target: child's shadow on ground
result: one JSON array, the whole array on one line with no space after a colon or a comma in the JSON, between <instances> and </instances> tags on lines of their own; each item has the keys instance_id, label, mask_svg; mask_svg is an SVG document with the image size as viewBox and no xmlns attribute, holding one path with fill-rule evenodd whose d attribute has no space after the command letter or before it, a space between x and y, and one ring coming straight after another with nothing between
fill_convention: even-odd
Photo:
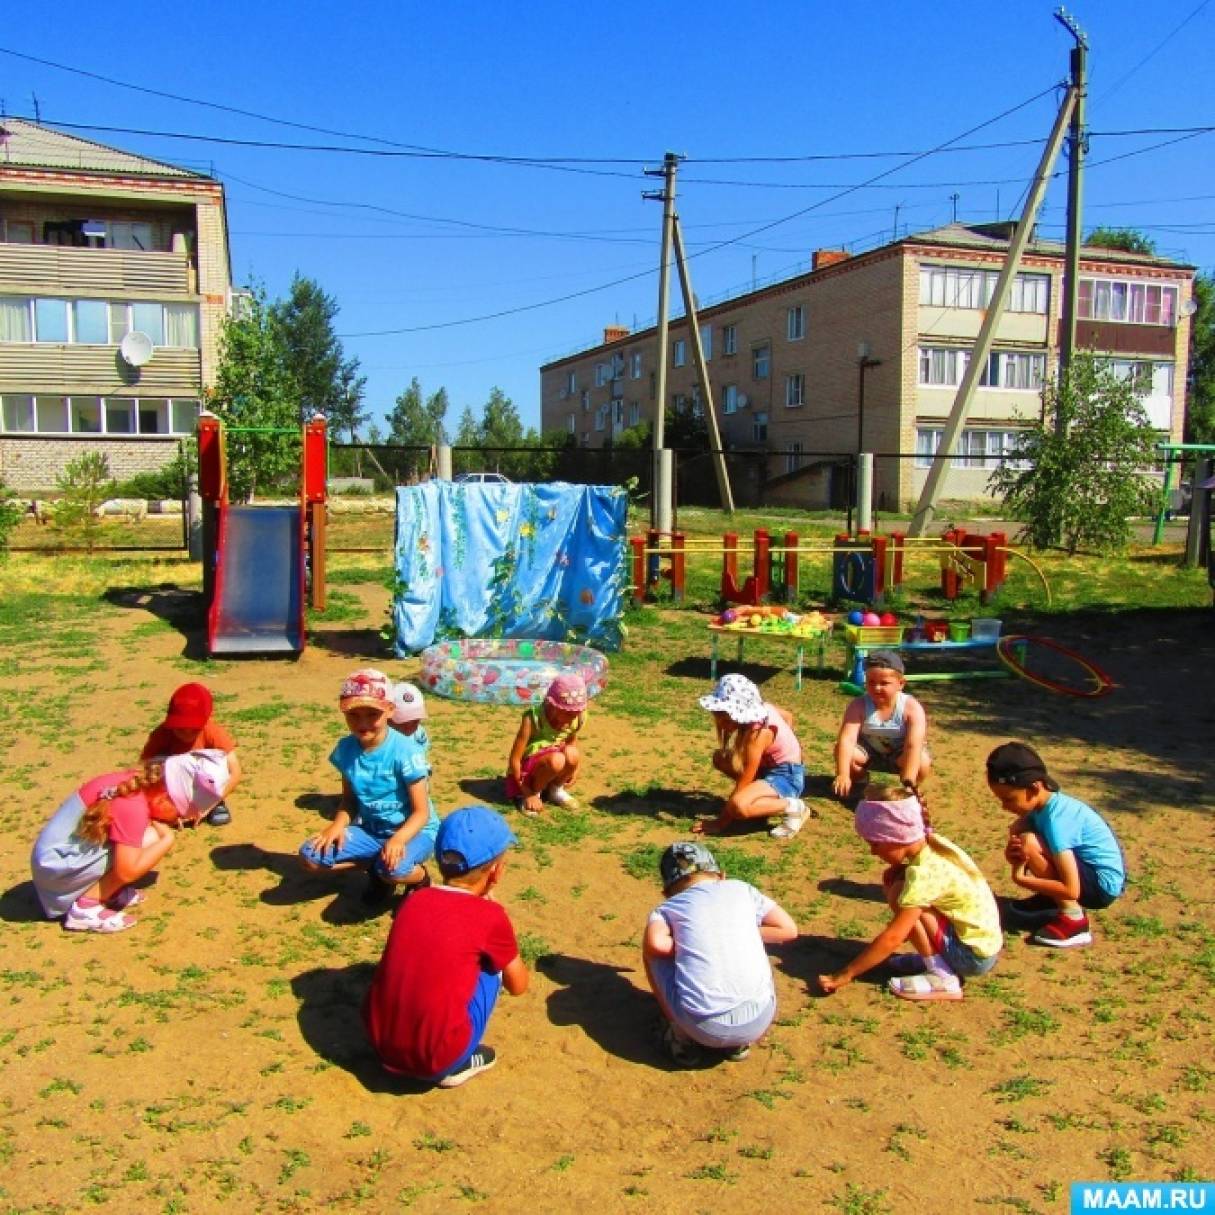
<instances>
[{"instance_id":1,"label":"child's shadow on ground","mask_svg":"<svg viewBox=\"0 0 1215 1215\"><path fill-rule=\"evenodd\" d=\"M363 921L388 912L389 908L382 905L369 908L360 903L359 897L366 879L361 871L349 870L329 875L313 875L304 869L297 854L270 852L251 843L216 846L211 853L212 862L219 871L264 870L279 878L279 885L262 890L259 896L260 901L271 906L289 906L328 897L333 901L322 911L321 920L331 924L345 924Z\"/></svg>"},{"instance_id":2,"label":"child's shadow on ground","mask_svg":"<svg viewBox=\"0 0 1215 1215\"><path fill-rule=\"evenodd\" d=\"M361 1007L374 973L374 963L363 962L342 968L319 968L297 975L292 981L292 990L299 1002L297 1017L302 1036L319 1057L347 1071L368 1091L404 1094L426 1092L431 1085L394 1076L384 1070L368 1040L361 1016Z\"/></svg>"},{"instance_id":3,"label":"child's shadow on ground","mask_svg":"<svg viewBox=\"0 0 1215 1215\"><path fill-rule=\"evenodd\" d=\"M862 952L869 942L836 938L804 933L793 942L773 951L782 972L791 978L804 982L808 996L820 998L825 996L818 984L818 976L837 971ZM884 965L875 968L853 981L875 985L883 983L890 973Z\"/></svg>"},{"instance_id":4,"label":"child's shadow on ground","mask_svg":"<svg viewBox=\"0 0 1215 1215\"><path fill-rule=\"evenodd\" d=\"M841 877L821 880L816 888L823 892L842 897L864 901L881 902L885 901L881 886L876 883L863 883Z\"/></svg>"},{"instance_id":5,"label":"child's shadow on ground","mask_svg":"<svg viewBox=\"0 0 1215 1215\"><path fill-rule=\"evenodd\" d=\"M591 803L594 809L615 815L631 815L659 820L687 820L689 824L699 818L714 815L720 809L721 799L700 791L695 792L652 786L643 790L604 795L594 798Z\"/></svg>"},{"instance_id":6,"label":"child's shadow on ground","mask_svg":"<svg viewBox=\"0 0 1215 1215\"><path fill-rule=\"evenodd\" d=\"M506 804L504 785L501 777L480 777L476 778L465 778L458 781L458 787L469 797L477 802L492 806Z\"/></svg>"},{"instance_id":7,"label":"child's shadow on ground","mask_svg":"<svg viewBox=\"0 0 1215 1215\"><path fill-rule=\"evenodd\" d=\"M26 923L40 921L46 919L41 907L33 881L25 881L15 885L0 895L0 920L10 923Z\"/></svg>"},{"instance_id":8,"label":"child's shadow on ground","mask_svg":"<svg viewBox=\"0 0 1215 1215\"><path fill-rule=\"evenodd\" d=\"M555 1025L577 1025L605 1051L621 1059L661 1069L673 1070L673 1066L659 1048L657 1028L660 1016L658 1005L650 994L634 985L623 968L564 954L551 954L538 960L537 968L553 982L562 985L547 998L548 1019Z\"/></svg>"}]
</instances>

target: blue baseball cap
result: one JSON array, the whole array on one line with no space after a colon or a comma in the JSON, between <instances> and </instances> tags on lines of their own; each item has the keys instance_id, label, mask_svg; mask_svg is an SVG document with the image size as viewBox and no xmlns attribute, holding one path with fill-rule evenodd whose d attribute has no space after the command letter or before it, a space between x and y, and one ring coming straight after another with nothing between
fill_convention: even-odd
<instances>
[{"instance_id":1,"label":"blue baseball cap","mask_svg":"<svg viewBox=\"0 0 1215 1215\"><path fill-rule=\"evenodd\" d=\"M509 847L517 843L517 839L502 816L484 805L471 805L454 810L442 820L435 840L435 856L442 869L449 874L462 875L501 856Z\"/></svg>"}]
</instances>

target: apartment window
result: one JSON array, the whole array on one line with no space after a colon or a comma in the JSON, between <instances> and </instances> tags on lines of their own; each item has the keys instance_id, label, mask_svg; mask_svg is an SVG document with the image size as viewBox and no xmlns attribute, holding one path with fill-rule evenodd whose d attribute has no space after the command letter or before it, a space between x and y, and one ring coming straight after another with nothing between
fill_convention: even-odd
<instances>
[{"instance_id":1,"label":"apartment window","mask_svg":"<svg viewBox=\"0 0 1215 1215\"><path fill-rule=\"evenodd\" d=\"M786 376L785 406L791 408L799 407L805 404L805 377L803 373L794 373Z\"/></svg>"},{"instance_id":2,"label":"apartment window","mask_svg":"<svg viewBox=\"0 0 1215 1215\"><path fill-rule=\"evenodd\" d=\"M7 243L32 244L34 240L34 226L32 222L8 220L4 226L4 238Z\"/></svg>"},{"instance_id":3,"label":"apartment window","mask_svg":"<svg viewBox=\"0 0 1215 1215\"><path fill-rule=\"evenodd\" d=\"M723 390L723 413L727 415L735 414L738 408L738 392L737 385L733 384L726 384Z\"/></svg>"},{"instance_id":4,"label":"apartment window","mask_svg":"<svg viewBox=\"0 0 1215 1215\"><path fill-rule=\"evenodd\" d=\"M802 462L802 456L803 446L801 441L791 443L789 448L785 454L785 464L784 469L785 473L790 473L795 472L800 469Z\"/></svg>"},{"instance_id":5,"label":"apartment window","mask_svg":"<svg viewBox=\"0 0 1215 1215\"><path fill-rule=\"evenodd\" d=\"M606 421L608 406L600 406L595 413L595 427L596 431L603 431L606 426Z\"/></svg>"},{"instance_id":6,"label":"apartment window","mask_svg":"<svg viewBox=\"0 0 1215 1215\"><path fill-rule=\"evenodd\" d=\"M1 414L2 430L13 433L74 434L190 434L195 430L200 403L193 399L128 398L103 400L95 396L5 395Z\"/></svg>"},{"instance_id":7,"label":"apartment window","mask_svg":"<svg viewBox=\"0 0 1215 1215\"><path fill-rule=\"evenodd\" d=\"M635 427L640 424L640 404L636 401L630 401L628 408L628 426Z\"/></svg>"},{"instance_id":8,"label":"apartment window","mask_svg":"<svg viewBox=\"0 0 1215 1215\"><path fill-rule=\"evenodd\" d=\"M610 381L610 364L602 362L597 362L594 367L594 383L595 387L601 387Z\"/></svg>"},{"instance_id":9,"label":"apartment window","mask_svg":"<svg viewBox=\"0 0 1215 1215\"><path fill-rule=\"evenodd\" d=\"M577 414L572 413L567 416L567 432L571 434L576 434L576 422Z\"/></svg>"},{"instance_id":10,"label":"apartment window","mask_svg":"<svg viewBox=\"0 0 1215 1215\"><path fill-rule=\"evenodd\" d=\"M82 344L105 345L108 339L108 318L106 302L97 300L75 300L72 305L72 316L75 342Z\"/></svg>"},{"instance_id":11,"label":"apartment window","mask_svg":"<svg viewBox=\"0 0 1215 1215\"><path fill-rule=\"evenodd\" d=\"M623 377L625 366L625 355L621 352L613 354L611 362L611 374L613 380Z\"/></svg>"},{"instance_id":12,"label":"apartment window","mask_svg":"<svg viewBox=\"0 0 1215 1215\"><path fill-rule=\"evenodd\" d=\"M919 354L919 384L926 386L955 386L960 383L970 356L969 351L951 348L921 347Z\"/></svg>"},{"instance_id":13,"label":"apartment window","mask_svg":"<svg viewBox=\"0 0 1215 1215\"><path fill-rule=\"evenodd\" d=\"M630 379L637 380L642 378L642 352L633 352L630 356Z\"/></svg>"},{"instance_id":14,"label":"apartment window","mask_svg":"<svg viewBox=\"0 0 1215 1215\"><path fill-rule=\"evenodd\" d=\"M724 355L735 355L737 352L737 331L736 326L731 324L722 327L722 349Z\"/></svg>"},{"instance_id":15,"label":"apartment window","mask_svg":"<svg viewBox=\"0 0 1215 1215\"><path fill-rule=\"evenodd\" d=\"M29 342L33 340L31 301L26 298L0 298L0 341L11 342Z\"/></svg>"},{"instance_id":16,"label":"apartment window","mask_svg":"<svg viewBox=\"0 0 1215 1215\"><path fill-rule=\"evenodd\" d=\"M581 406L583 411L586 412L590 410L590 397L591 395L589 390L583 390L581 394Z\"/></svg>"},{"instance_id":17,"label":"apartment window","mask_svg":"<svg viewBox=\"0 0 1215 1215\"><path fill-rule=\"evenodd\" d=\"M569 371L566 376L566 391L568 395L572 396L576 394L577 390L577 376L575 371Z\"/></svg>"},{"instance_id":18,"label":"apartment window","mask_svg":"<svg viewBox=\"0 0 1215 1215\"><path fill-rule=\"evenodd\" d=\"M1078 314L1080 318L1171 327L1176 325L1178 288L1171 285L1109 279L1081 278L1078 285Z\"/></svg>"},{"instance_id":19,"label":"apartment window","mask_svg":"<svg viewBox=\"0 0 1215 1215\"><path fill-rule=\"evenodd\" d=\"M964 429L959 437L957 450L951 462L951 467L962 468L993 469L1002 463L1018 469L1028 467L1028 462L1014 458L1026 433L1013 429ZM915 467L930 468L939 449L943 434L943 428L937 427L917 427Z\"/></svg>"},{"instance_id":20,"label":"apartment window","mask_svg":"<svg viewBox=\"0 0 1215 1215\"><path fill-rule=\"evenodd\" d=\"M71 429L73 433L100 433L102 428L101 403L100 398L90 397L72 397L70 403ZM182 406L193 405L192 416L181 425L175 427L177 433L185 433L193 430L197 417L197 403L181 402Z\"/></svg>"},{"instance_id":21,"label":"apartment window","mask_svg":"<svg viewBox=\"0 0 1215 1215\"><path fill-rule=\"evenodd\" d=\"M770 372L770 347L767 343L753 347L753 378L758 380L767 379Z\"/></svg>"},{"instance_id":22,"label":"apartment window","mask_svg":"<svg viewBox=\"0 0 1215 1215\"><path fill-rule=\"evenodd\" d=\"M1142 360L1111 359L1104 361L1118 379L1130 382L1137 393L1142 396L1151 396L1171 399L1173 391L1174 373L1174 364L1170 362L1157 362Z\"/></svg>"},{"instance_id":23,"label":"apartment window","mask_svg":"<svg viewBox=\"0 0 1215 1215\"><path fill-rule=\"evenodd\" d=\"M1039 391L1042 386L1045 369L1045 354L1009 352L998 352L990 357L987 380L989 384L1007 389Z\"/></svg>"},{"instance_id":24,"label":"apartment window","mask_svg":"<svg viewBox=\"0 0 1215 1215\"><path fill-rule=\"evenodd\" d=\"M991 354L979 382L980 386L1014 390L1040 391L1045 375L1045 354L1041 352L998 351ZM919 383L923 386L939 386L954 387L961 383L970 359L970 350L944 347L921 347L919 353Z\"/></svg>"},{"instance_id":25,"label":"apartment window","mask_svg":"<svg viewBox=\"0 0 1215 1215\"><path fill-rule=\"evenodd\" d=\"M153 250L154 245L152 224L145 222L119 222L111 221L107 223L106 246L114 249Z\"/></svg>"},{"instance_id":26,"label":"apartment window","mask_svg":"<svg viewBox=\"0 0 1215 1215\"><path fill-rule=\"evenodd\" d=\"M36 341L51 343L68 343L68 305L66 300L54 299L37 299L34 304Z\"/></svg>"},{"instance_id":27,"label":"apartment window","mask_svg":"<svg viewBox=\"0 0 1215 1215\"><path fill-rule=\"evenodd\" d=\"M140 399L136 405L138 428L138 434L167 434L170 430L169 400L156 400Z\"/></svg>"},{"instance_id":28,"label":"apartment window","mask_svg":"<svg viewBox=\"0 0 1215 1215\"><path fill-rule=\"evenodd\" d=\"M705 324L700 326L699 332L703 355L706 362L711 361L713 357L713 328L711 324Z\"/></svg>"},{"instance_id":29,"label":"apartment window","mask_svg":"<svg viewBox=\"0 0 1215 1215\"><path fill-rule=\"evenodd\" d=\"M955 267L922 267L920 271L920 304L934 307L975 309L986 308L992 299L999 272ZM1015 312L1046 313L1049 293L1049 275L1022 273L1015 276L1009 292L1008 310Z\"/></svg>"},{"instance_id":30,"label":"apartment window","mask_svg":"<svg viewBox=\"0 0 1215 1215\"><path fill-rule=\"evenodd\" d=\"M755 412L752 416L752 437L755 442L766 442L768 435L768 416L766 412Z\"/></svg>"},{"instance_id":31,"label":"apartment window","mask_svg":"<svg viewBox=\"0 0 1215 1215\"><path fill-rule=\"evenodd\" d=\"M676 367L682 367L686 365L686 356L687 346L686 339L677 339L673 344L673 365Z\"/></svg>"},{"instance_id":32,"label":"apartment window","mask_svg":"<svg viewBox=\"0 0 1215 1215\"><path fill-rule=\"evenodd\" d=\"M14 433L33 432L35 428L32 398L27 396L13 396L5 395L2 399L2 419L5 432Z\"/></svg>"},{"instance_id":33,"label":"apartment window","mask_svg":"<svg viewBox=\"0 0 1215 1215\"><path fill-rule=\"evenodd\" d=\"M106 399L104 408L105 433L132 434L136 433L136 426L132 400L120 399L116 400Z\"/></svg>"},{"instance_id":34,"label":"apartment window","mask_svg":"<svg viewBox=\"0 0 1215 1215\"><path fill-rule=\"evenodd\" d=\"M173 399L171 411L173 433L182 434L193 433L197 426L200 404L195 400L189 400Z\"/></svg>"},{"instance_id":35,"label":"apartment window","mask_svg":"<svg viewBox=\"0 0 1215 1215\"><path fill-rule=\"evenodd\" d=\"M618 429L623 427L624 417L624 403L622 399L615 399L612 403L614 427Z\"/></svg>"},{"instance_id":36,"label":"apartment window","mask_svg":"<svg viewBox=\"0 0 1215 1215\"><path fill-rule=\"evenodd\" d=\"M789 341L795 341L803 339L805 335L805 314L803 305L797 305L787 309L787 337Z\"/></svg>"},{"instance_id":37,"label":"apartment window","mask_svg":"<svg viewBox=\"0 0 1215 1215\"><path fill-rule=\"evenodd\" d=\"M66 432L69 428L68 399L60 396L36 396L34 400L35 414L35 427L38 432Z\"/></svg>"},{"instance_id":38,"label":"apartment window","mask_svg":"<svg viewBox=\"0 0 1215 1215\"><path fill-rule=\"evenodd\" d=\"M692 417L698 420L702 419L704 415L704 410L699 385L693 387L691 397L690 407Z\"/></svg>"}]
</instances>

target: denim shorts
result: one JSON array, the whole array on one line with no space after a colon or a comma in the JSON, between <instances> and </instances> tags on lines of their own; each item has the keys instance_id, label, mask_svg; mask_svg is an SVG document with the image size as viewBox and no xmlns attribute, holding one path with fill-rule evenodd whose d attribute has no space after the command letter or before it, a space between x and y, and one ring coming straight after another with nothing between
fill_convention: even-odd
<instances>
[{"instance_id":1,"label":"denim shorts","mask_svg":"<svg viewBox=\"0 0 1215 1215\"><path fill-rule=\"evenodd\" d=\"M959 939L949 921L938 915L937 920L938 929L936 938L932 943L934 953L940 955L954 972L960 976L976 976L984 974L993 969L999 957L998 953L989 957L980 957L967 945Z\"/></svg>"},{"instance_id":2,"label":"denim shorts","mask_svg":"<svg viewBox=\"0 0 1215 1215\"><path fill-rule=\"evenodd\" d=\"M1078 901L1083 908L1093 910L1102 910L1107 908L1120 896L1111 894L1102 887L1099 881L1096 869L1073 852L1073 858L1075 862L1080 882L1080 892Z\"/></svg>"},{"instance_id":3,"label":"denim shorts","mask_svg":"<svg viewBox=\"0 0 1215 1215\"><path fill-rule=\"evenodd\" d=\"M758 773L757 779L767 784L778 796L786 798L799 797L804 789L805 781L805 772L803 764L780 763Z\"/></svg>"},{"instance_id":4,"label":"denim shorts","mask_svg":"<svg viewBox=\"0 0 1215 1215\"><path fill-rule=\"evenodd\" d=\"M389 872L379 857L387 838L373 835L355 823L347 827L342 845L336 849L328 848L322 853L307 842L300 846L299 854L309 862L324 868L331 868L340 864L353 864L369 870L385 880L399 880L405 877L413 868L433 856L434 840L423 831L407 842L403 856L395 869Z\"/></svg>"}]
</instances>

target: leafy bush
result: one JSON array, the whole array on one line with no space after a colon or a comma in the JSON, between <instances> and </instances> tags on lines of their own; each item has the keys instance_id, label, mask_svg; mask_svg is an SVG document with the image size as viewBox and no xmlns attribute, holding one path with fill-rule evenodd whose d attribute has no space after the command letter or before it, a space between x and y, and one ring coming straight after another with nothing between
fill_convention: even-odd
<instances>
[{"instance_id":1,"label":"leafy bush","mask_svg":"<svg viewBox=\"0 0 1215 1215\"><path fill-rule=\"evenodd\" d=\"M0 478L0 559L7 556L11 533L21 521L26 510L12 490Z\"/></svg>"},{"instance_id":2,"label":"leafy bush","mask_svg":"<svg viewBox=\"0 0 1215 1215\"><path fill-rule=\"evenodd\" d=\"M56 482L61 497L53 507L52 526L73 538L81 540L90 551L96 546L100 528L99 508L104 501L114 496L117 487L111 475L107 458L99 453L89 453L69 462Z\"/></svg>"},{"instance_id":3,"label":"leafy bush","mask_svg":"<svg viewBox=\"0 0 1215 1215\"><path fill-rule=\"evenodd\" d=\"M180 448L172 460L159 469L138 473L119 483L115 488L114 497L151 500L182 500L189 477L195 469L194 444L190 443Z\"/></svg>"}]
</instances>

